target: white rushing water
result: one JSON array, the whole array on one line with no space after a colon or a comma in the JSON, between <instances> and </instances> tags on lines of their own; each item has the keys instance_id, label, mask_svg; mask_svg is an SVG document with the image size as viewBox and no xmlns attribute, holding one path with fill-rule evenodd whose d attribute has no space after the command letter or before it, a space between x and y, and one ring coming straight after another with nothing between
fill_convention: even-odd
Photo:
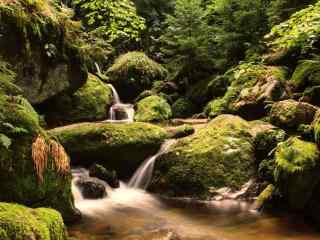
<instances>
[{"instance_id":1,"label":"white rushing water","mask_svg":"<svg viewBox=\"0 0 320 240\"><path fill-rule=\"evenodd\" d=\"M161 147L159 151L156 155L152 156L145 160L135 173L131 179L128 186L132 188L147 189L151 181L155 162L157 158L169 150L170 146L174 144L177 140L167 140Z\"/></svg>"},{"instance_id":2,"label":"white rushing water","mask_svg":"<svg viewBox=\"0 0 320 240\"><path fill-rule=\"evenodd\" d=\"M135 115L134 106L131 104L126 104L122 103L120 97L118 93L112 84L108 84L112 91L113 95L113 104L110 109L109 112L109 120L112 121L132 122L134 121L134 113ZM122 118L118 119L117 114L118 113L125 116Z\"/></svg>"}]
</instances>

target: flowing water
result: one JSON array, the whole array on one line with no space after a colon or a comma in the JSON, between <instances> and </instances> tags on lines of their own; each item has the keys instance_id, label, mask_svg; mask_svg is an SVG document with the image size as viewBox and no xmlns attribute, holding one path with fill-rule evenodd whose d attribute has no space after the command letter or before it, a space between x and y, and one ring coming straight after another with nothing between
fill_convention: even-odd
<instances>
[{"instance_id":1,"label":"flowing water","mask_svg":"<svg viewBox=\"0 0 320 240\"><path fill-rule=\"evenodd\" d=\"M134 106L131 104L126 104L122 103L118 93L112 84L108 84L111 89L112 89L113 95L113 104L110 109L109 112L109 120L112 121L132 122L134 121L134 113L135 115Z\"/></svg>"},{"instance_id":2,"label":"flowing water","mask_svg":"<svg viewBox=\"0 0 320 240\"><path fill-rule=\"evenodd\" d=\"M155 156L148 158L135 173L128 185L122 182L119 189L112 189L106 184L107 197L97 200L83 199L81 192L74 183L78 178L83 176L88 177L88 171L84 169L73 170L73 191L76 207L83 213L83 219L81 223L70 228L69 234L79 240L255 240L259 239L266 240L320 240L320 233L316 232L306 224L301 216L281 216L263 215L253 210L251 204L233 199L243 193L251 183L246 184L239 192L233 193L225 189L221 191L221 195L230 199L226 200L201 201L196 201L189 199L165 199L149 193L144 190L147 186L151 177L154 163L159 156L168 150L172 142L166 142Z\"/></svg>"}]
</instances>

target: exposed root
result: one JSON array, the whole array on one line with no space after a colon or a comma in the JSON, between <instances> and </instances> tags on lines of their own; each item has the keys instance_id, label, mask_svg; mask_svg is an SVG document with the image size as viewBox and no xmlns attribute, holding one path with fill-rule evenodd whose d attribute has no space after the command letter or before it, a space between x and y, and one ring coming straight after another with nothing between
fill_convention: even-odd
<instances>
[{"instance_id":1,"label":"exposed root","mask_svg":"<svg viewBox=\"0 0 320 240\"><path fill-rule=\"evenodd\" d=\"M65 151L63 146L57 142L53 140L50 140L50 154L54 160L55 165L57 172L63 175L69 174L70 170L69 158Z\"/></svg>"},{"instance_id":2,"label":"exposed root","mask_svg":"<svg viewBox=\"0 0 320 240\"><path fill-rule=\"evenodd\" d=\"M44 138L39 135L38 135L35 141L33 142L32 147L32 156L36 173L39 181L42 182L43 182L43 173L47 166L48 156L48 147Z\"/></svg>"}]
</instances>

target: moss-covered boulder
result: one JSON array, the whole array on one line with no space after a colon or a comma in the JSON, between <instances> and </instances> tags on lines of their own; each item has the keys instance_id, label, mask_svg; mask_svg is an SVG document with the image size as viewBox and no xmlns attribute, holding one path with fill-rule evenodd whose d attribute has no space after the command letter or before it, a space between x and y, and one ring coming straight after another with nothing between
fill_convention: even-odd
<instances>
[{"instance_id":1,"label":"moss-covered boulder","mask_svg":"<svg viewBox=\"0 0 320 240\"><path fill-rule=\"evenodd\" d=\"M177 143L173 145L169 151L157 159L154 175L150 189L154 191L176 196L195 196L204 198L209 196L209 190L224 187L229 187L237 189L247 182L254 173L255 159L252 137L249 132L250 124L246 121L239 117L231 115L221 115L213 120L205 127L200 129L194 134L188 137L180 139Z\"/></svg>"},{"instance_id":2,"label":"moss-covered boulder","mask_svg":"<svg viewBox=\"0 0 320 240\"><path fill-rule=\"evenodd\" d=\"M302 102L298 102L294 100L284 100L273 104L273 105L269 114L271 122L275 125L287 129L295 129L301 124L310 124L313 120L316 112L318 108L310 104Z\"/></svg>"},{"instance_id":3,"label":"moss-covered boulder","mask_svg":"<svg viewBox=\"0 0 320 240\"><path fill-rule=\"evenodd\" d=\"M137 110L136 109L135 120L141 122L157 122L170 119L172 116L172 112L171 107L164 98L157 96L151 96L146 98L145 98L138 102L136 106Z\"/></svg>"},{"instance_id":4,"label":"moss-covered boulder","mask_svg":"<svg viewBox=\"0 0 320 240\"><path fill-rule=\"evenodd\" d=\"M112 104L113 100L113 96L111 88L106 84L102 82L99 78L89 73L89 77L85 85L78 89L75 93L71 94L65 94L59 95L41 106L46 117L47 123L71 123L85 121L95 121L107 119L108 115L108 109Z\"/></svg>"},{"instance_id":5,"label":"moss-covered boulder","mask_svg":"<svg viewBox=\"0 0 320 240\"><path fill-rule=\"evenodd\" d=\"M63 220L59 213L51 209L42 208L34 209L28 208L21 205L5 203L0 203L0 236L1 240L14 240L12 239L21 240L68 240L67 235Z\"/></svg>"},{"instance_id":6,"label":"moss-covered boulder","mask_svg":"<svg viewBox=\"0 0 320 240\"><path fill-rule=\"evenodd\" d=\"M258 163L267 158L272 154L273 150L277 147L278 143L285 141L287 136L286 132L283 130L266 122L261 121L257 120L259 121L254 121L250 122L251 126L250 133L252 134L255 148L256 158L258 161Z\"/></svg>"},{"instance_id":7,"label":"moss-covered boulder","mask_svg":"<svg viewBox=\"0 0 320 240\"><path fill-rule=\"evenodd\" d=\"M189 98L182 97L178 99L177 99L172 106L172 111L174 119L175 118L186 118L192 116L196 111L197 110L195 104L188 99Z\"/></svg>"},{"instance_id":8,"label":"moss-covered boulder","mask_svg":"<svg viewBox=\"0 0 320 240\"><path fill-rule=\"evenodd\" d=\"M63 91L74 91L86 82L87 76L87 72L81 52L75 43L77 42L73 35L75 26L62 8L54 1L45 0L43 1L30 1L19 0L10 2L4 1L0 1L0 16L2 37L0 39L0 56L13 65L16 72L15 82L23 91L24 96L33 104L38 104L50 98Z\"/></svg>"},{"instance_id":9,"label":"moss-covered boulder","mask_svg":"<svg viewBox=\"0 0 320 240\"><path fill-rule=\"evenodd\" d=\"M159 80L164 80L167 75L167 70L144 54L143 52L130 52L123 55L116 59L113 65L108 69L107 74L109 77L109 82L113 84L120 94L121 97L124 101L129 102L133 100L143 91L151 88L154 81Z\"/></svg>"},{"instance_id":10,"label":"moss-covered boulder","mask_svg":"<svg viewBox=\"0 0 320 240\"><path fill-rule=\"evenodd\" d=\"M206 115L211 118L223 113L235 113L249 120L256 119L264 116L267 114L265 107L270 101L277 101L282 99L288 95L285 81L287 72L285 68L272 66L249 64L242 64L226 73L224 78L228 78L231 84L228 88L227 91L223 97L213 99L206 107L205 110Z\"/></svg>"},{"instance_id":11,"label":"moss-covered boulder","mask_svg":"<svg viewBox=\"0 0 320 240\"><path fill-rule=\"evenodd\" d=\"M40 206L51 207L60 211L67 221L72 221L77 215L74 206L71 191L71 176L69 160L61 145L49 137L39 125L39 117L30 104L24 99L20 97L10 97L0 94L0 201L15 202L30 206Z\"/></svg>"},{"instance_id":12,"label":"moss-covered boulder","mask_svg":"<svg viewBox=\"0 0 320 240\"><path fill-rule=\"evenodd\" d=\"M316 60L303 60L305 61L301 61L295 70L291 78L290 82L296 91L302 91L307 87L320 85L320 61Z\"/></svg>"},{"instance_id":13,"label":"moss-covered boulder","mask_svg":"<svg viewBox=\"0 0 320 240\"><path fill-rule=\"evenodd\" d=\"M94 163L100 164L110 170L116 170L120 178L126 178L132 175L144 159L157 152L160 146L167 136L167 132L160 127L154 125L143 123L118 124L106 123L84 123L82 124L76 124L64 127L57 128L48 132L58 139L65 148L70 157L73 164L80 164L85 166L89 166Z\"/></svg>"},{"instance_id":14,"label":"moss-covered boulder","mask_svg":"<svg viewBox=\"0 0 320 240\"><path fill-rule=\"evenodd\" d=\"M278 147L275 154L276 168L274 173L276 184L291 208L295 210L301 210L305 208L311 198L316 186L320 181L320 177L319 173L320 167L320 152L314 143L301 140L297 137L293 137L282 143Z\"/></svg>"}]
</instances>

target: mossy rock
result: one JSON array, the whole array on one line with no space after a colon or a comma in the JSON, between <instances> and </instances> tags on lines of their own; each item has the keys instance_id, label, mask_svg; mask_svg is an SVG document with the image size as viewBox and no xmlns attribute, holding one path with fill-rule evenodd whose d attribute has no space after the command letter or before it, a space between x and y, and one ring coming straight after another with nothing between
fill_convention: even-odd
<instances>
[{"instance_id":1,"label":"mossy rock","mask_svg":"<svg viewBox=\"0 0 320 240\"><path fill-rule=\"evenodd\" d=\"M259 194L259 195L255 202L255 206L259 209L266 208L270 208L272 205L272 203L271 203L273 195L276 190L274 185L270 184Z\"/></svg>"},{"instance_id":2,"label":"mossy rock","mask_svg":"<svg viewBox=\"0 0 320 240\"><path fill-rule=\"evenodd\" d=\"M121 97L125 102L129 102L133 100L144 90L151 89L154 81L159 80L164 80L167 76L167 70L159 64L154 61L147 56L142 52L129 52L124 54L117 58L112 66L108 69L107 74L109 77L109 82L113 84L118 91Z\"/></svg>"},{"instance_id":3,"label":"mossy rock","mask_svg":"<svg viewBox=\"0 0 320 240\"><path fill-rule=\"evenodd\" d=\"M254 142L256 157L258 164L263 160L271 156L273 151L276 147L277 147L278 143L285 141L287 137L287 135L285 131L269 123L262 121L259 120L250 122L251 123L251 127L250 132L254 138Z\"/></svg>"},{"instance_id":4,"label":"mossy rock","mask_svg":"<svg viewBox=\"0 0 320 240\"><path fill-rule=\"evenodd\" d=\"M175 118L185 118L190 117L196 112L196 108L195 104L188 99L184 97L180 97L182 98L177 99L172 106L172 111L174 119Z\"/></svg>"},{"instance_id":5,"label":"mossy rock","mask_svg":"<svg viewBox=\"0 0 320 240\"><path fill-rule=\"evenodd\" d=\"M168 133L168 137L171 138L181 138L186 137L195 133L195 130L193 126L191 125L186 124L176 127L169 128L167 129Z\"/></svg>"},{"instance_id":6,"label":"mossy rock","mask_svg":"<svg viewBox=\"0 0 320 240\"><path fill-rule=\"evenodd\" d=\"M3 60L9 62L13 67L16 74L14 82L23 91L23 95L33 104L38 104L64 91L74 91L84 84L87 78L87 71L81 50L77 46L77 39L72 36L75 30L74 25L63 9L54 1L45 0L43 1L30 1L19 0L7 2L5 1L0 2L0 16L3 35L0 40L0 55Z\"/></svg>"},{"instance_id":7,"label":"mossy rock","mask_svg":"<svg viewBox=\"0 0 320 240\"><path fill-rule=\"evenodd\" d=\"M211 118L223 113L235 113L246 119L251 120L263 117L267 114L265 107L270 101L278 101L287 95L285 81L287 73L286 69L281 67L268 66L259 64L246 63L240 65L237 67L228 71L224 76L219 76L228 80L231 84L223 97L216 98L209 102L206 107L205 110L206 115Z\"/></svg>"},{"instance_id":8,"label":"mossy rock","mask_svg":"<svg viewBox=\"0 0 320 240\"><path fill-rule=\"evenodd\" d=\"M136 106L137 110L136 109L135 120L139 122L158 122L170 119L172 116L172 112L171 107L164 98L163 98L159 96L152 96L145 98L138 102Z\"/></svg>"},{"instance_id":9,"label":"mossy rock","mask_svg":"<svg viewBox=\"0 0 320 240\"><path fill-rule=\"evenodd\" d=\"M66 221L72 221L77 215L74 207L71 189L71 172L67 170L70 168L67 155L64 158L64 165L67 169L63 172L58 170L57 156L50 150L52 141L40 126L39 117L28 101L20 97L16 97L0 96L0 194L0 201L15 202L29 206L38 206L51 207L60 211L63 215ZM33 145L39 137L44 142L42 151L37 151L41 156L44 155L47 160L43 172L36 171L37 162L33 154Z\"/></svg>"},{"instance_id":10,"label":"mossy rock","mask_svg":"<svg viewBox=\"0 0 320 240\"><path fill-rule=\"evenodd\" d=\"M76 124L64 127L57 128L49 131L52 136L56 137L65 148L70 157L73 164L80 164L88 167L94 163L100 164L110 170L115 170L120 178L129 178L133 173L146 158L157 152L160 146L167 136L167 132L160 127L151 124L143 123L118 124L106 123L84 123L82 124Z\"/></svg>"},{"instance_id":11,"label":"mossy rock","mask_svg":"<svg viewBox=\"0 0 320 240\"><path fill-rule=\"evenodd\" d=\"M320 153L315 143L303 141L296 137L293 137L282 143L278 147L275 154L275 160L276 166L274 174L276 183L276 185L287 201L290 207L295 210L303 210L311 198L316 186L320 181L319 171L320 169Z\"/></svg>"},{"instance_id":12,"label":"mossy rock","mask_svg":"<svg viewBox=\"0 0 320 240\"><path fill-rule=\"evenodd\" d=\"M111 88L106 84L102 82L99 78L89 73L89 77L85 85L78 89L75 93L71 94L63 94L56 97L49 101L45 104L41 106L46 117L47 123L72 123L86 121L95 121L107 119L108 115L108 108L112 105L113 101L113 96Z\"/></svg>"},{"instance_id":13,"label":"mossy rock","mask_svg":"<svg viewBox=\"0 0 320 240\"><path fill-rule=\"evenodd\" d=\"M294 87L295 91L300 91L300 92L306 89L306 87L319 86L320 84L320 61L316 60L303 60L305 61L301 61L295 70L291 78L290 82L293 87Z\"/></svg>"},{"instance_id":14,"label":"mossy rock","mask_svg":"<svg viewBox=\"0 0 320 240\"><path fill-rule=\"evenodd\" d=\"M18 204L0 203L0 236L2 240L11 240L9 239L24 240L26 239L31 240L68 240L67 235L63 220L60 214L54 210L45 208L32 209Z\"/></svg>"},{"instance_id":15,"label":"mossy rock","mask_svg":"<svg viewBox=\"0 0 320 240\"><path fill-rule=\"evenodd\" d=\"M194 134L188 137L180 139L176 144L174 144L168 152L159 157L156 163L155 171L150 190L174 196L195 196L199 198L207 198L210 194L208 189L224 187L230 187L234 189L238 189L252 177L255 171L255 158L252 137L249 132L250 124L239 117L231 115L221 115L213 120L205 127L200 129Z\"/></svg>"},{"instance_id":16,"label":"mossy rock","mask_svg":"<svg viewBox=\"0 0 320 240\"><path fill-rule=\"evenodd\" d=\"M269 114L271 122L275 125L287 129L295 129L301 124L310 124L313 120L316 112L318 108L310 104L302 102L298 102L294 100L285 100L273 104L273 105Z\"/></svg>"}]
</instances>

